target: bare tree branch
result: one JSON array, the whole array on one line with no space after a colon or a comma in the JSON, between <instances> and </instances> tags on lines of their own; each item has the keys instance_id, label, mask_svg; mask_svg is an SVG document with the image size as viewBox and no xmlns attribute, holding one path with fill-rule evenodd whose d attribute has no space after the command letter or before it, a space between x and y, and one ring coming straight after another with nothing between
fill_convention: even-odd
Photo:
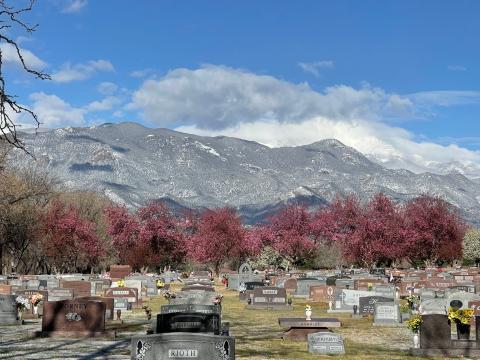
<instances>
[{"instance_id":1,"label":"bare tree branch","mask_svg":"<svg viewBox=\"0 0 480 360\"><path fill-rule=\"evenodd\" d=\"M1 48L0 51L0 138L31 155L23 142L17 135L17 125L13 116L17 114L25 113L31 116L35 122L38 130L40 123L35 113L17 102L16 97L7 93L3 69L3 56ZM22 14L32 10L35 0L30 0L27 6L18 8L8 5L6 0L0 0L0 31L13 28L15 26L19 27L29 33L34 32L38 26L38 24L32 26L19 18ZM49 75L40 71L32 69L26 63L22 53L22 49L18 46L17 42L11 38L5 33L0 33L0 43L7 43L15 49L18 60L25 71L42 80L51 79Z\"/></svg>"}]
</instances>

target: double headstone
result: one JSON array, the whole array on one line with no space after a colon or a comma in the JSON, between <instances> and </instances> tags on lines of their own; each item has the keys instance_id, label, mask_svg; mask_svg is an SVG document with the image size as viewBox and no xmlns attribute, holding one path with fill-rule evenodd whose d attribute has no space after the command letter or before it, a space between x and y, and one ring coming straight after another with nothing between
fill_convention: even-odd
<instances>
[{"instance_id":1,"label":"double headstone","mask_svg":"<svg viewBox=\"0 0 480 360\"><path fill-rule=\"evenodd\" d=\"M330 332L318 332L314 333L308 334L308 351L313 354L324 355L341 355L345 354L345 349L342 335L336 333Z\"/></svg>"}]
</instances>

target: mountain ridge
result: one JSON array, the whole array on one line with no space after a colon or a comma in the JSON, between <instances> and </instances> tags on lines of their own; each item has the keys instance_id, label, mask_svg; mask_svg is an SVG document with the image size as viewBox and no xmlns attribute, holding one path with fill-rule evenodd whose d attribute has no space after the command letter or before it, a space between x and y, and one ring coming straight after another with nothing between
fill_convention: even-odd
<instances>
[{"instance_id":1,"label":"mountain ridge","mask_svg":"<svg viewBox=\"0 0 480 360\"><path fill-rule=\"evenodd\" d=\"M295 201L303 201L309 204L326 204L337 195L356 194L363 201L379 191L398 201L405 201L419 195L428 194L442 197L460 209L467 220L477 223L480 213L480 184L460 174L415 173L401 169L388 169L370 159L361 153L335 139L322 140L306 145L291 147L271 148L255 142L226 136L206 137L184 133L162 128L154 129L132 122L105 124L84 128L72 128L54 129L33 134L27 132L20 134L28 147L34 151L37 165L43 167L69 189L97 191L106 195L114 201L133 208L143 205L147 200L164 199L174 206L194 208L218 207L228 205L236 207L250 223L261 220L284 203ZM18 150L15 155L20 165L33 161Z\"/></svg>"}]
</instances>

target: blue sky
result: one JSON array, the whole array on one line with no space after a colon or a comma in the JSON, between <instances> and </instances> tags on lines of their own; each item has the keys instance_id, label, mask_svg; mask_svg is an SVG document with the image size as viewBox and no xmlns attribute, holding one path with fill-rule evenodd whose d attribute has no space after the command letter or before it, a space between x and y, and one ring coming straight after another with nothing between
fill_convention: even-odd
<instances>
[{"instance_id":1,"label":"blue sky","mask_svg":"<svg viewBox=\"0 0 480 360\"><path fill-rule=\"evenodd\" d=\"M417 171L445 168L449 164L470 175L480 174L480 135L477 124L480 108L480 48L477 44L480 37L480 1L382 1L193 1L41 0L27 18L40 26L29 38L19 32L12 33L31 54L32 63L52 75L53 81L37 81L23 75L11 60L9 69L10 91L35 110L46 127L89 126L105 122L137 121L149 126L167 127L205 135L224 134L252 139L273 146L302 144L334 136L390 167L404 167Z\"/></svg>"}]
</instances>

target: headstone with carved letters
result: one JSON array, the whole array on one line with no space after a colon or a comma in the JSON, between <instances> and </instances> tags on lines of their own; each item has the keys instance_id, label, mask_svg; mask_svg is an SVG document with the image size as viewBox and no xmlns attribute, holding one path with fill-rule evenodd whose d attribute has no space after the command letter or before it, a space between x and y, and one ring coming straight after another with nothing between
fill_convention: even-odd
<instances>
[{"instance_id":1,"label":"headstone with carved letters","mask_svg":"<svg viewBox=\"0 0 480 360\"><path fill-rule=\"evenodd\" d=\"M341 355L345 354L345 349L343 339L343 335L331 332L318 332L314 333L308 334L308 349L309 353L321 355Z\"/></svg>"},{"instance_id":2,"label":"headstone with carved letters","mask_svg":"<svg viewBox=\"0 0 480 360\"><path fill-rule=\"evenodd\" d=\"M183 359L214 360L235 360L235 338L228 336L223 336L200 333L165 333L163 334L157 334L133 337L131 341L131 359L138 360L160 360Z\"/></svg>"},{"instance_id":3,"label":"headstone with carved letters","mask_svg":"<svg viewBox=\"0 0 480 360\"><path fill-rule=\"evenodd\" d=\"M47 301L44 305L44 314L42 320L42 332L37 335L42 336L57 336L61 337L66 336L77 337L112 337L112 332L105 332L105 312L106 306L104 302L98 301L93 301L78 299L73 300L53 301L54 302Z\"/></svg>"}]
</instances>

